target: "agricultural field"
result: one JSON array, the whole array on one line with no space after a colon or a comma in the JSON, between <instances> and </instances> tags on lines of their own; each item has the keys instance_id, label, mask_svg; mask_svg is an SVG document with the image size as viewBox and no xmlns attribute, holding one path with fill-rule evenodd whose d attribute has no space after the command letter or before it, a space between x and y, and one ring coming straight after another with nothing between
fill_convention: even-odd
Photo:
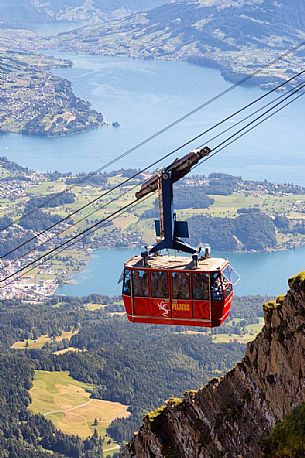
<instances>
[{"instance_id":1,"label":"agricultural field","mask_svg":"<svg viewBox=\"0 0 305 458\"><path fill-rule=\"evenodd\" d=\"M12 182L6 193L0 196L0 216L11 216L17 223L23 214L27 215L29 201L35 208L44 198L38 219L29 218L22 230L26 229L28 236L31 230L39 234L42 230L42 250L38 244L35 254L46 256L48 250L60 245L70 237L75 235L133 201L138 181L132 179L125 183L135 171L98 176L88 182L82 176L42 174L24 169L13 163L3 160L0 164L0 174L9 175ZM191 220L196 216L209 217L210 224L213 225L213 218L222 218L225 225L240 215L238 211L242 209L258 209L269 216L270 230L272 241L266 236L267 249L288 249L303 245L305 241L305 188L290 185L275 185L271 183L246 182L239 178L233 177L217 180L204 177L196 177L180 188L180 201L176 212L178 220ZM85 242L81 241L46 261L43 266L33 267L27 271L29 286L20 281L16 288L33 291L32 298L35 293L47 296L54 293L59 285L71 281L71 277L85 266L94 249L101 247L136 247L154 243L155 235L153 209L157 194L152 194L122 215L117 215L108 221L91 236L87 236ZM291 230L299 224L300 231L282 231L273 224L275 215L284 215ZM238 239L238 243L231 243L229 235L225 243L227 250L248 249L243 240ZM47 196L58 192L61 199L57 206L51 206ZM197 200L190 199L194 185L200 189ZM44 233L50 227L55 227L58 220L65 219L57 229ZM24 236L20 228L10 235ZM68 187L70 197L59 193ZM28 261L20 249L21 258L25 265ZM6 240L2 240L2 252L6 252ZM32 250L28 250L28 260L32 259ZM235 230L231 228L232 235L236 238ZM260 229L260 225L256 223L255 230ZM249 250L261 250L253 246ZM41 343L28 342L33 346ZM122 184L122 186L112 190L111 188ZM255 241L262 238L256 234ZM20 176L24 176L27 180L20 180ZM211 238L215 235L212 227ZM74 215L81 207L83 210ZM197 222L196 230L201 227ZM10 291L10 296L16 292ZM206 206L203 201L208 201Z\"/></svg>"},{"instance_id":2,"label":"agricultural field","mask_svg":"<svg viewBox=\"0 0 305 458\"><path fill-rule=\"evenodd\" d=\"M29 408L34 413L38 413L43 415L54 423L57 428L70 435L77 435L84 439L93 434L95 428L99 435L105 437L105 442L104 451L118 451L119 447L106 435L106 429L113 420L117 418L126 418L129 416L128 407L119 403L95 399L90 398L93 386L75 380L66 372L35 371L35 378L30 393L32 401Z\"/></svg>"},{"instance_id":3,"label":"agricultural field","mask_svg":"<svg viewBox=\"0 0 305 458\"><path fill-rule=\"evenodd\" d=\"M86 310L91 311L89 312L94 312L98 310L103 310L106 306L107 308L107 305L101 304L91 303L89 303L85 305Z\"/></svg>"},{"instance_id":4,"label":"agricultural field","mask_svg":"<svg viewBox=\"0 0 305 458\"><path fill-rule=\"evenodd\" d=\"M88 350L82 349L81 349L74 347L69 347L67 348L66 348L53 352L53 354L59 356L70 352L73 353L83 353L87 351Z\"/></svg>"},{"instance_id":5,"label":"agricultural field","mask_svg":"<svg viewBox=\"0 0 305 458\"><path fill-rule=\"evenodd\" d=\"M49 335L43 335L39 337L36 339L29 339L22 341L18 341L14 343L11 347L11 348L16 350L33 349L40 349L44 347L47 343L55 342L59 343L63 341L64 340L71 340L72 336L77 334L78 330L74 331L66 331L62 332L62 334L53 338L48 336Z\"/></svg>"},{"instance_id":6,"label":"agricultural field","mask_svg":"<svg viewBox=\"0 0 305 458\"><path fill-rule=\"evenodd\" d=\"M226 343L237 342L242 344L246 344L254 340L263 327L264 323L264 318L259 318L259 323L247 325L244 332L240 334L221 334L213 335L212 339L214 343ZM229 321L226 325L230 325ZM237 322L236 318L234 321Z\"/></svg>"},{"instance_id":7,"label":"agricultural field","mask_svg":"<svg viewBox=\"0 0 305 458\"><path fill-rule=\"evenodd\" d=\"M28 190L29 196L38 196L45 195L49 193L62 192L65 187L65 183L61 180L59 180L55 182L47 181L43 181Z\"/></svg>"},{"instance_id":8,"label":"agricultural field","mask_svg":"<svg viewBox=\"0 0 305 458\"><path fill-rule=\"evenodd\" d=\"M194 209L178 210L177 213L180 217L188 217L200 214L216 217L228 217L233 218L238 215L237 210L241 208L258 208L271 216L273 216L278 213L284 213L289 217L294 217L304 218L305 214L301 212L305 207L305 195L274 195L262 194L255 192L238 191L233 193L230 195L210 195L215 201L209 208L200 210Z\"/></svg>"}]
</instances>

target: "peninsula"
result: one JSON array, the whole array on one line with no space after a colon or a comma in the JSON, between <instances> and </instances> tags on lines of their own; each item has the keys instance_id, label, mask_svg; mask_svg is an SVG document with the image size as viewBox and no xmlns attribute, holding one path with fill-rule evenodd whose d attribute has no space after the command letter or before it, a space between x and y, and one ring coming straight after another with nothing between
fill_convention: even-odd
<instances>
[{"instance_id":1,"label":"peninsula","mask_svg":"<svg viewBox=\"0 0 305 458\"><path fill-rule=\"evenodd\" d=\"M18 133L41 136L55 136L78 132L103 125L103 115L91 109L90 103L77 97L73 92L71 83L67 80L56 76L49 71L53 67L69 67L73 64L67 60L29 53L24 51L15 51L8 48L0 47L0 83L1 87L0 104L0 133Z\"/></svg>"}]
</instances>

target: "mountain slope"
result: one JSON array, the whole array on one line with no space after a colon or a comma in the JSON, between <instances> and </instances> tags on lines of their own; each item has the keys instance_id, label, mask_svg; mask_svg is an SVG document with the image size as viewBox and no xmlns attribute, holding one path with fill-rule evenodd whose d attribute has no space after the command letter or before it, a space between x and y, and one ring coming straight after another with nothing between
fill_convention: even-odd
<instances>
[{"instance_id":1,"label":"mountain slope","mask_svg":"<svg viewBox=\"0 0 305 458\"><path fill-rule=\"evenodd\" d=\"M180 2L163 5L146 13L139 13L124 19L105 23L101 25L85 27L74 31L61 34L52 44L65 50L80 51L101 54L125 54L139 58L181 59L204 65L212 65L221 68L227 77L234 79L234 75L247 73L271 60L275 56L304 39L305 35L305 3L299 0L286 1L282 0L255 0L247 2L225 2L219 6L219 2L200 1ZM292 56L264 74L265 83L275 76L282 78L290 73L291 69L299 68L303 62L304 52Z\"/></svg>"},{"instance_id":2,"label":"mountain slope","mask_svg":"<svg viewBox=\"0 0 305 458\"><path fill-rule=\"evenodd\" d=\"M289 280L290 289L286 296L279 297L276 301L265 304L265 326L254 342L248 344L247 351L243 361L223 378L213 380L201 390L187 393L183 399L174 399L167 402L165 406L145 416L140 430L122 453L123 458L152 456L159 458L166 456L176 456L206 458L221 457L225 458L238 457L256 458L260 455L262 439L273 427L296 407L305 401L304 385L305 381L305 272Z\"/></svg>"},{"instance_id":3,"label":"mountain slope","mask_svg":"<svg viewBox=\"0 0 305 458\"><path fill-rule=\"evenodd\" d=\"M47 21L48 19L47 15L43 12L39 11L31 2L30 0L1 0L0 5L0 27L6 26L10 27L30 25L41 22Z\"/></svg>"},{"instance_id":4,"label":"mountain slope","mask_svg":"<svg viewBox=\"0 0 305 458\"><path fill-rule=\"evenodd\" d=\"M54 21L73 21L85 23L99 23L112 18L128 16L130 14L139 11L145 11L169 2L171 0L30 0L36 5L38 9L48 14L49 18Z\"/></svg>"},{"instance_id":5,"label":"mountain slope","mask_svg":"<svg viewBox=\"0 0 305 458\"><path fill-rule=\"evenodd\" d=\"M140 11L145 11L170 2L172 0L12 0L1 0L0 5L0 25L15 27L31 26L34 24L55 21L74 21L86 23L98 23L110 18L121 17Z\"/></svg>"},{"instance_id":6,"label":"mountain slope","mask_svg":"<svg viewBox=\"0 0 305 458\"><path fill-rule=\"evenodd\" d=\"M170 2L172 0L88 0L31 0L31 2L39 8L49 11L50 15L57 15L64 11L73 10L73 8L85 7L96 8L108 13L123 8L133 11L139 11L148 10L153 8Z\"/></svg>"}]
</instances>

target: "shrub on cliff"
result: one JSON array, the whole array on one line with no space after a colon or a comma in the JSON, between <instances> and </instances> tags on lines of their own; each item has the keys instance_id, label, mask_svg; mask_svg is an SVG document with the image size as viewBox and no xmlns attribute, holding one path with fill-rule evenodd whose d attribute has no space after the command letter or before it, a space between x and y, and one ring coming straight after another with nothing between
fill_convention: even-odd
<instances>
[{"instance_id":1,"label":"shrub on cliff","mask_svg":"<svg viewBox=\"0 0 305 458\"><path fill-rule=\"evenodd\" d=\"M281 422L277 424L273 430L264 441L262 448L262 458L274 458L272 457L281 458L297 458L305 456L305 405L302 405L297 408Z\"/></svg>"}]
</instances>

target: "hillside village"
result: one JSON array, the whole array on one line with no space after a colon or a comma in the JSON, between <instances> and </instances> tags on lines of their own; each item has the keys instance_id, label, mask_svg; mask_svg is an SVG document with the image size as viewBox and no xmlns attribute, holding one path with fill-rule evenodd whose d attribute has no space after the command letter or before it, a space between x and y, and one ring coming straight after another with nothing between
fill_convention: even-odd
<instances>
[{"instance_id":1,"label":"hillside village","mask_svg":"<svg viewBox=\"0 0 305 458\"><path fill-rule=\"evenodd\" d=\"M0 132L22 133L27 135L54 136L84 131L91 128L95 128L103 125L103 115L90 109L90 103L82 100L74 95L70 81L54 76L51 72L52 67L66 68L72 65L69 61L62 59L55 59L51 57L42 56L0 48L0 82L1 86L0 105Z\"/></svg>"},{"instance_id":2,"label":"hillside village","mask_svg":"<svg viewBox=\"0 0 305 458\"><path fill-rule=\"evenodd\" d=\"M54 294L61 282L69 282L75 273L84 267L96 249L126 247L138 249L146 243L152 243L154 239L154 218L158 217L154 196L126 214L106 224L102 230L83 240L79 240L65 251L51 259L45 258L43 264L35 263L35 260L60 244L73 234L78 234L87 223L94 224L108 214L102 208L105 199L101 198L100 205L89 208L81 214L81 222L73 226L80 219L72 217L57 224L63 218L103 192L108 192L114 182L123 181L134 172L122 170L101 175L99 184L93 182L85 183L83 175L38 173L2 158L0 159L2 183L0 190L0 239L1 271L2 279L13 275L3 285L0 294L3 299L20 298L29 298L40 301ZM305 188L297 185L250 181L228 175L215 173L207 177L194 175L182 181L177 187L175 205L177 209L177 215L189 221L190 226L197 225L200 218L204 218L204 224L199 223L203 231L195 230L201 241L209 241L208 234L214 238L213 249L219 249L217 235L213 231L209 233L209 225L213 228L214 221L218 220L218 226L224 225L231 228L231 239L223 237L219 242L228 250L272 251L305 245ZM233 248L230 242L235 240L233 221L239 221L241 225L249 223L251 217L252 244ZM118 190L112 193L118 201L111 206L122 205L127 199ZM50 202L51 196L58 197L58 206ZM133 196L135 180L130 185L131 192L127 200ZM34 219L31 215L32 208L37 208ZM67 185L71 191L63 193ZM36 234L40 234L36 241L32 238ZM191 190L196 187L196 196ZM83 184L77 185L80 179Z\"/></svg>"}]
</instances>

